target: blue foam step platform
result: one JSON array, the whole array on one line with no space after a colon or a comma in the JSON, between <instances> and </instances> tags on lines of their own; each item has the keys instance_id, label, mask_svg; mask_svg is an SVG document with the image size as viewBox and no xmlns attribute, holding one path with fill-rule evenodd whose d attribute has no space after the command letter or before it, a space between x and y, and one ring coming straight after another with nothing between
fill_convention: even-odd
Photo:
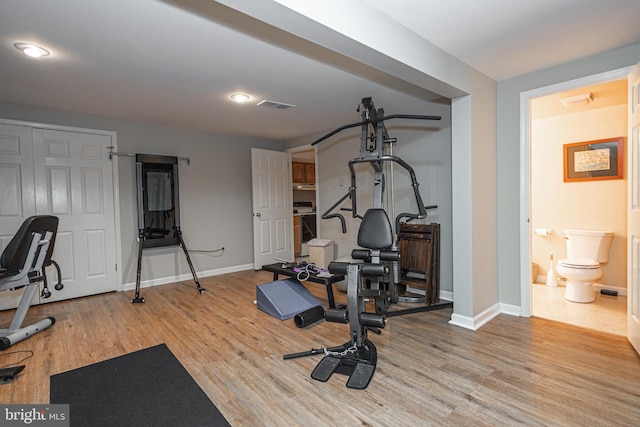
<instances>
[{"instance_id":1,"label":"blue foam step platform","mask_svg":"<svg viewBox=\"0 0 640 427\"><path fill-rule=\"evenodd\" d=\"M321 305L320 301L311 294L304 286L294 279L287 279L267 283L256 286L256 299L257 307L264 312L281 320L289 319L300 313L317 306Z\"/></svg>"}]
</instances>

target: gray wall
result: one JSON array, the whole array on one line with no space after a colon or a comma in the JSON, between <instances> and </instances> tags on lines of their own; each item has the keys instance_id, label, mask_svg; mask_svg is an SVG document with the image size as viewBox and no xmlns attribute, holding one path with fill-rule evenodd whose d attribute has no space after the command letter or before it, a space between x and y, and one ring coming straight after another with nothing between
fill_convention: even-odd
<instances>
[{"instance_id":1,"label":"gray wall","mask_svg":"<svg viewBox=\"0 0 640 427\"><path fill-rule=\"evenodd\" d=\"M191 254L196 271L212 274L221 269L246 268L253 263L251 147L283 151L283 142L249 138L240 138L148 124L4 104L0 104L0 117L10 119L33 122L113 131L117 132L118 152L158 154L190 158L190 164L180 160L179 167L181 213L181 226L186 244L190 251L225 248L224 253ZM129 157L118 157L119 198L120 202L121 250L123 264L119 269L124 285L135 283L137 255L137 217L135 183L135 160ZM184 254L176 247L145 250L143 255L142 281L165 281L182 274L190 274Z\"/></svg>"},{"instance_id":2,"label":"gray wall","mask_svg":"<svg viewBox=\"0 0 640 427\"><path fill-rule=\"evenodd\" d=\"M513 78L498 83L497 133L498 191L498 262L499 296L501 303L519 306L521 302L520 281L520 224L519 220L520 208L520 185L522 174L520 167L520 94L524 92L633 65L640 61L640 44L608 52Z\"/></svg>"}]
</instances>

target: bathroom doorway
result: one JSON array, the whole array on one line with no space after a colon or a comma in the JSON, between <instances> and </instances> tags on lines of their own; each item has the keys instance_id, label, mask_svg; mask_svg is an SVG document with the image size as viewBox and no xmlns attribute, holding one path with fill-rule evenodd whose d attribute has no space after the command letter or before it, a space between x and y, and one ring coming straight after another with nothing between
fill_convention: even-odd
<instances>
[{"instance_id":1,"label":"bathroom doorway","mask_svg":"<svg viewBox=\"0 0 640 427\"><path fill-rule=\"evenodd\" d=\"M626 227L627 182L625 174L620 180L564 182L563 144L597 140L627 135L627 89L626 72L618 75L599 76L558 85L530 97L528 130L530 147L529 218L529 254L531 278L527 291L530 298L531 315L596 330L626 336L627 312L626 291ZM613 230L616 236L612 244L609 263L603 265L603 278L598 281L596 302L584 304L564 300L564 282L559 278L556 287L547 286L547 272L556 266L558 260L566 257L564 234L565 228L606 229ZM601 288L617 291L617 297L599 294Z\"/></svg>"}]
</instances>

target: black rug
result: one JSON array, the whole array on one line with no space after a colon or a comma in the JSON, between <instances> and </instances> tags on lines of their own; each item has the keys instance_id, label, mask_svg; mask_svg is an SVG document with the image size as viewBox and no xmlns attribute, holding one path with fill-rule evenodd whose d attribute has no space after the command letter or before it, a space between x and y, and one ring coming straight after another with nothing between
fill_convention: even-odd
<instances>
[{"instance_id":1,"label":"black rug","mask_svg":"<svg viewBox=\"0 0 640 427\"><path fill-rule=\"evenodd\" d=\"M50 404L70 404L70 426L226 426L230 425L204 392L170 351L164 343L157 346L145 349L50 377Z\"/></svg>"}]
</instances>

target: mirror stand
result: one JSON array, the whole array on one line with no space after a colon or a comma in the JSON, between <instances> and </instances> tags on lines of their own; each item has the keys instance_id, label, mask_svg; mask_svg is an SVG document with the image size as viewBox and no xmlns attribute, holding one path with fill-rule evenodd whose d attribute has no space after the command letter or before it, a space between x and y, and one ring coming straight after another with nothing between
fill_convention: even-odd
<instances>
[{"instance_id":1,"label":"mirror stand","mask_svg":"<svg viewBox=\"0 0 640 427\"><path fill-rule=\"evenodd\" d=\"M178 181L178 157L142 154L136 154L136 171L138 215L138 254L135 295L131 303L144 303L144 298L140 296L140 285L143 249L167 246L181 246L185 255L199 293L204 295L205 291L200 284L182 236L180 224L179 188Z\"/></svg>"}]
</instances>

